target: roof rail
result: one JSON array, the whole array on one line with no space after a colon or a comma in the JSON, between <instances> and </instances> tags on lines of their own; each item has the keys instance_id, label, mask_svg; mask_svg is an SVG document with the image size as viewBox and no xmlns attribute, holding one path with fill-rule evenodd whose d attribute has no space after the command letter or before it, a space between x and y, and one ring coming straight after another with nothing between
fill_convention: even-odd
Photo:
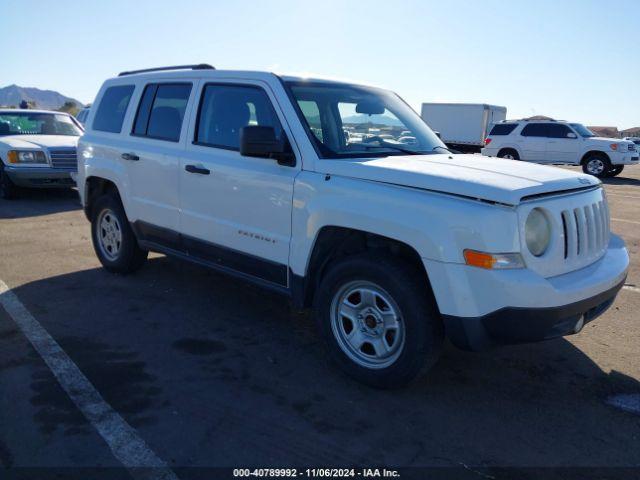
<instances>
[{"instance_id":1,"label":"roof rail","mask_svg":"<svg viewBox=\"0 0 640 480\"><path fill-rule=\"evenodd\" d=\"M565 120L558 120L551 118L544 118L540 119L532 118L527 117L529 118L524 118L513 120L515 121L534 122L561 122Z\"/></svg>"},{"instance_id":2,"label":"roof rail","mask_svg":"<svg viewBox=\"0 0 640 480\"><path fill-rule=\"evenodd\" d=\"M214 70L216 68L208 64L202 64L184 65L160 67L129 71L122 72L118 74L119 77L124 76L142 73L153 72L157 71L178 70Z\"/></svg>"}]
</instances>

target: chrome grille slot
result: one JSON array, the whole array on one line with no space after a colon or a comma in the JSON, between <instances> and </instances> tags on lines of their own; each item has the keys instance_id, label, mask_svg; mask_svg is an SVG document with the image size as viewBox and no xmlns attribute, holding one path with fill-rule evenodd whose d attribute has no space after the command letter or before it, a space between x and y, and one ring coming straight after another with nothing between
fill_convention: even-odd
<instances>
[{"instance_id":1,"label":"chrome grille slot","mask_svg":"<svg viewBox=\"0 0 640 480\"><path fill-rule=\"evenodd\" d=\"M77 153L76 149L50 149L51 164L53 168L67 169L70 170L77 171Z\"/></svg>"},{"instance_id":2,"label":"chrome grille slot","mask_svg":"<svg viewBox=\"0 0 640 480\"><path fill-rule=\"evenodd\" d=\"M588 249L588 240L586 224L586 219L582 208L575 208L574 211L574 215L576 220L577 228L578 246L577 251L577 255L580 255L586 253Z\"/></svg>"},{"instance_id":3,"label":"chrome grille slot","mask_svg":"<svg viewBox=\"0 0 640 480\"><path fill-rule=\"evenodd\" d=\"M587 248L589 252L595 251L596 247L595 234L595 224L593 216L593 212L590 205L586 205L583 209L585 216L585 226L587 234Z\"/></svg>"},{"instance_id":4,"label":"chrome grille slot","mask_svg":"<svg viewBox=\"0 0 640 480\"><path fill-rule=\"evenodd\" d=\"M564 244L564 258L566 259L568 256L569 243L568 230L567 223L567 219L564 210L561 214L563 230Z\"/></svg>"}]
</instances>

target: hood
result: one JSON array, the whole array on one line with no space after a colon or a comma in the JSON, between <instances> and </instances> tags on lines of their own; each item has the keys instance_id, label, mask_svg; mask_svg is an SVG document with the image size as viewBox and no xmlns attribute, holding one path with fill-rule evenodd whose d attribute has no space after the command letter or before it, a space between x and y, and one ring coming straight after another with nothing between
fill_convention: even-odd
<instances>
[{"instance_id":1,"label":"hood","mask_svg":"<svg viewBox=\"0 0 640 480\"><path fill-rule=\"evenodd\" d=\"M621 144L634 143L631 141L619 138L615 138L605 137L593 136L595 137L589 137L585 139L588 141L598 141L610 143L623 143Z\"/></svg>"},{"instance_id":2,"label":"hood","mask_svg":"<svg viewBox=\"0 0 640 480\"><path fill-rule=\"evenodd\" d=\"M323 160L317 163L323 173L387 183L474 198L511 205L517 205L523 197L581 188L591 185L600 185L600 181L592 176L554 167L513 160L502 159L472 154L461 155L437 154L429 155L390 156L390 158Z\"/></svg>"},{"instance_id":3,"label":"hood","mask_svg":"<svg viewBox=\"0 0 640 480\"><path fill-rule=\"evenodd\" d=\"M11 149L21 149L19 148L31 149L40 147L46 149L53 147L66 147L73 148L77 147L79 137L74 136L56 135L9 135L7 136L0 136L0 142L6 145Z\"/></svg>"}]
</instances>

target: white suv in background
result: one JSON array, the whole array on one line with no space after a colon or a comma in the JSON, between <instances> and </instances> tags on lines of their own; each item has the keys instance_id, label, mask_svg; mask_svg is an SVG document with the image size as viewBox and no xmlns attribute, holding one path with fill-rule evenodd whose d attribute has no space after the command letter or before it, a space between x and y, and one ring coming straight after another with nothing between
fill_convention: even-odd
<instances>
[{"instance_id":1,"label":"white suv in background","mask_svg":"<svg viewBox=\"0 0 640 480\"><path fill-rule=\"evenodd\" d=\"M370 385L390 387L404 384L437 359L445 336L463 348L480 349L491 345L541 340L576 333L610 306L625 279L629 260L623 241L609 232L609 211L600 180L591 176L560 169L474 155L453 155L412 109L393 92L360 85L277 75L265 72L219 71L207 65L124 73L105 82L88 116L86 134L80 139L78 186L98 259L109 272L130 273L144 265L148 251L157 251L227 273L289 297L297 307L312 307L331 356L345 372ZM398 140L412 136L411 144Z\"/></svg>"},{"instance_id":2,"label":"white suv in background","mask_svg":"<svg viewBox=\"0 0 640 480\"><path fill-rule=\"evenodd\" d=\"M630 141L634 143L636 146L636 150L640 152L640 137L625 137L624 140Z\"/></svg>"},{"instance_id":3,"label":"white suv in background","mask_svg":"<svg viewBox=\"0 0 640 480\"><path fill-rule=\"evenodd\" d=\"M598 137L582 124L551 120L520 120L516 121L504 121L494 125L485 141L485 147L480 151L484 155L539 163L581 165L584 172L601 178L615 176L622 172L625 165L637 165L639 160L638 148L632 141L610 138Z\"/></svg>"}]
</instances>

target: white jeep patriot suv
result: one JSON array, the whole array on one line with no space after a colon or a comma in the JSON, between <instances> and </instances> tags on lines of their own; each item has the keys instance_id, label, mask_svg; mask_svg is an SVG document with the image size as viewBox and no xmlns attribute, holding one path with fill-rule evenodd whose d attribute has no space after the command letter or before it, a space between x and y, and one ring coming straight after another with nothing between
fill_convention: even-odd
<instances>
[{"instance_id":1,"label":"white jeep patriot suv","mask_svg":"<svg viewBox=\"0 0 640 480\"><path fill-rule=\"evenodd\" d=\"M558 164L581 165L584 172L601 178L616 176L622 172L625 165L638 165L640 153L633 141L621 139L598 137L582 124L551 120L531 120L509 121L505 120L493 126L485 141L485 146L481 151L482 155L550 164Z\"/></svg>"},{"instance_id":2,"label":"white jeep patriot suv","mask_svg":"<svg viewBox=\"0 0 640 480\"><path fill-rule=\"evenodd\" d=\"M78 185L87 218L91 221L94 248L105 269L124 274L142 267L149 250L165 253L234 275L290 297L297 307L313 306L331 357L350 375L370 385L388 387L403 385L436 360L445 336L462 348L479 349L498 344L534 341L575 333L610 306L626 277L629 256L621 239L609 233L609 211L599 179L551 167L469 155L452 155L415 112L393 92L353 84L280 76L270 73L215 70L206 64L123 73L105 82L88 117L86 131L79 144ZM409 135L416 140L410 144L398 140Z\"/></svg>"}]
</instances>

